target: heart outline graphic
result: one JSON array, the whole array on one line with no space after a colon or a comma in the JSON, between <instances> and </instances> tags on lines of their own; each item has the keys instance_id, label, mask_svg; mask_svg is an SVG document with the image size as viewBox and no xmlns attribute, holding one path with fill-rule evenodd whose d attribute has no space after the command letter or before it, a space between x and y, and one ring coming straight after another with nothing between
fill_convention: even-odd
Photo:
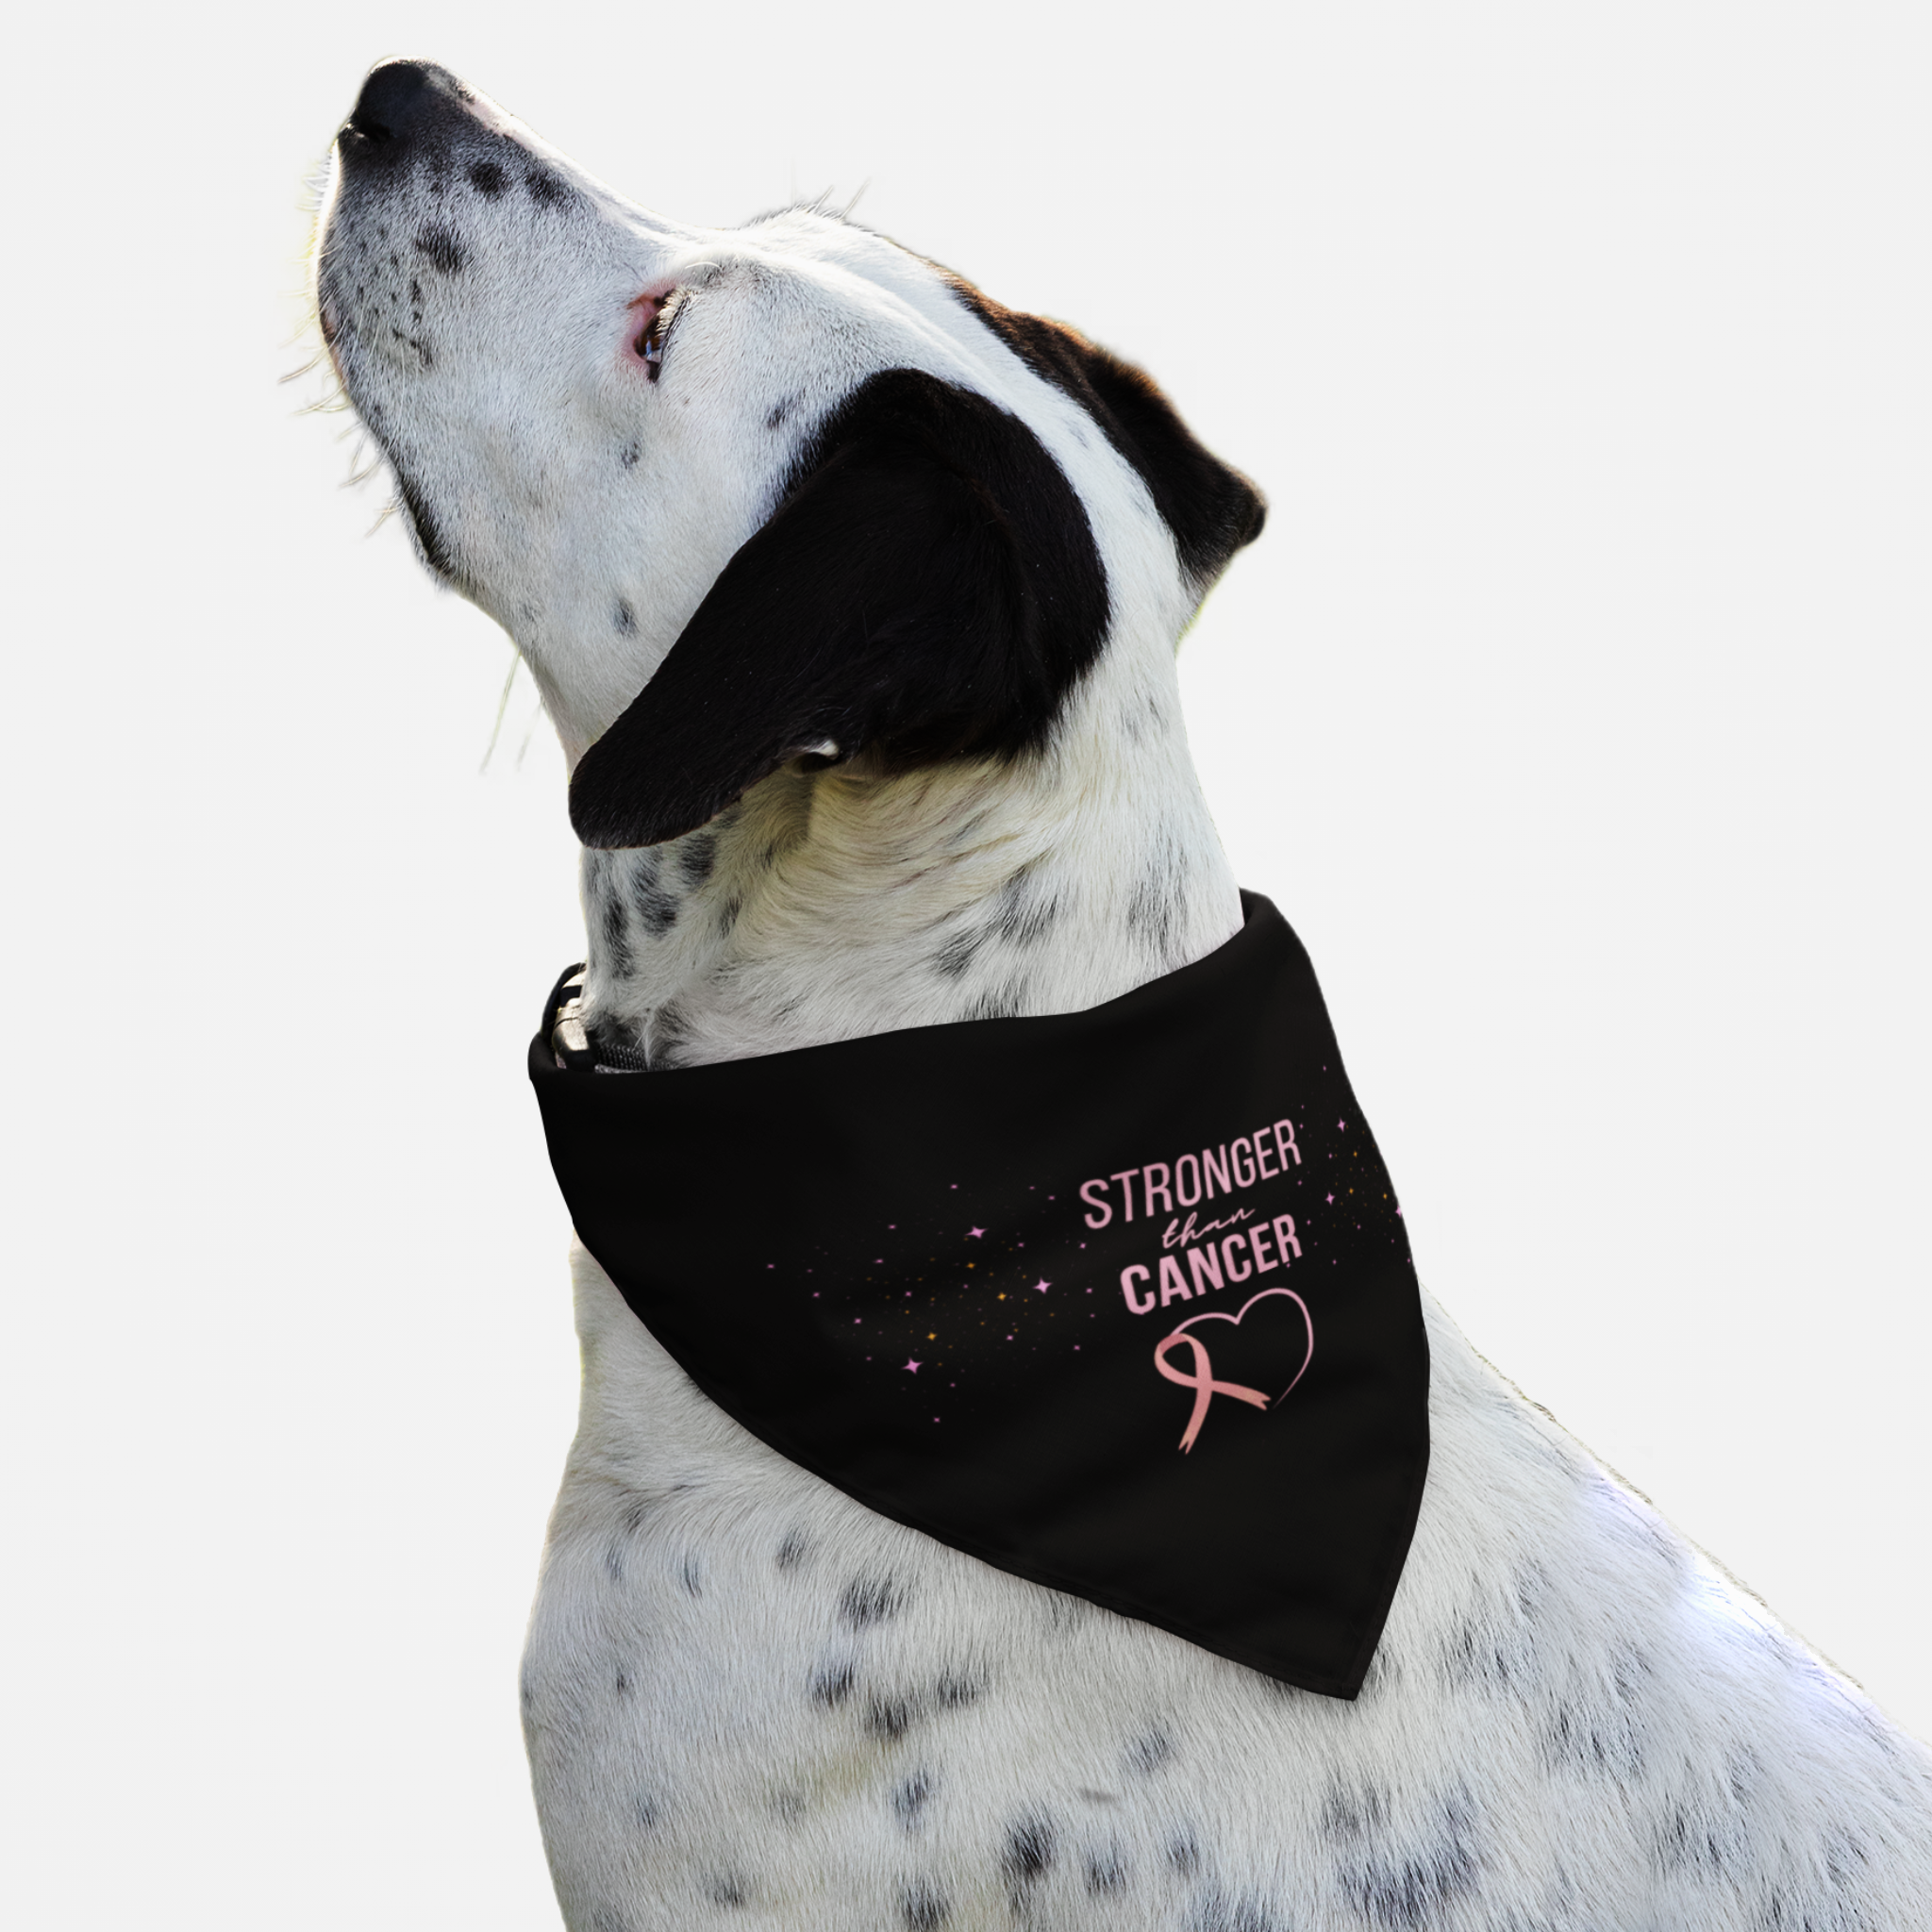
<instances>
[{"instance_id":1,"label":"heart outline graphic","mask_svg":"<svg viewBox=\"0 0 1932 1932\"><path fill-rule=\"evenodd\" d=\"M1200 1432L1215 1393L1226 1394L1264 1410L1287 1397L1307 1373L1313 1357L1313 1327L1311 1315L1301 1296L1291 1289L1275 1287L1254 1294L1236 1314L1214 1310L1186 1320L1157 1344L1154 1355L1156 1368L1165 1379L1194 1391L1194 1407L1178 1445L1182 1453L1190 1453ZM1303 1315L1307 1344L1304 1361L1290 1383L1275 1398L1243 1385L1214 1380L1206 1345L1191 1331L1200 1323L1219 1320L1239 1326L1246 1315L1259 1301L1279 1295L1292 1301ZM1166 1359L1168 1349L1184 1341L1193 1353L1193 1374L1174 1370Z\"/></svg>"}]
</instances>

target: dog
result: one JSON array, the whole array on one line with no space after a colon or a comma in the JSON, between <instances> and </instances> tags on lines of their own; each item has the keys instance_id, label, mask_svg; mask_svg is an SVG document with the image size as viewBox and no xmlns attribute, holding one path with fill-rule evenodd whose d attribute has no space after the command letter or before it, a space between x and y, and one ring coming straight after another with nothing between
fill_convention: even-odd
<instances>
[{"instance_id":1,"label":"dog","mask_svg":"<svg viewBox=\"0 0 1932 1932\"><path fill-rule=\"evenodd\" d=\"M937 1023L1084 1011L1213 952L1243 916L1186 747L1174 654L1208 589L1264 522L1257 489L1201 447L1151 380L1062 325L1008 310L936 264L820 208L788 208L731 232L680 227L619 198L443 69L404 60L375 68L335 145L314 265L320 326L347 397L386 458L423 563L503 625L532 672L570 762L589 941L576 1036L619 1069L682 1068ZM535 1794L564 1922L575 1932L691 1928L1163 1928L1163 1932L1849 1932L1932 1926L1932 1760L1497 1374L1429 1302L1431 1462L1417 1533L1368 1679L1352 1704L1296 1690L1155 1628L1000 1571L879 1516L777 1455L698 1392L580 1247L572 1257L584 1365L581 1420L548 1536L521 1686Z\"/></svg>"}]
</instances>

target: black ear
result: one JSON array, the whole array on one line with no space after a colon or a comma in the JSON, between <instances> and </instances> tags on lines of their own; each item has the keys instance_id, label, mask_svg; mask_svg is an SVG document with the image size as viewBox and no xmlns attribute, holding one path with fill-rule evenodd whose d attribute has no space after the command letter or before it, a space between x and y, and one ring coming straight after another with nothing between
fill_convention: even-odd
<instances>
[{"instance_id":1,"label":"black ear","mask_svg":"<svg viewBox=\"0 0 1932 1932\"><path fill-rule=\"evenodd\" d=\"M1237 550L1259 536L1267 515L1264 496L1249 478L1216 458L1192 435L1153 379L1064 324L1008 308L959 277L948 277L958 298L1036 372L1086 407L1115 449L1141 474L1160 515L1174 533L1179 559L1199 591L1206 592Z\"/></svg>"},{"instance_id":2,"label":"black ear","mask_svg":"<svg viewBox=\"0 0 1932 1932\"><path fill-rule=\"evenodd\" d=\"M1044 741L1069 689L1100 651L1110 614L1106 578L1080 499L1030 429L986 399L918 372L896 370L869 379L819 429L772 518L733 557L642 692L579 761L569 791L572 823L586 846L611 848L656 844L704 824L783 762L831 744L841 758L865 748L892 770L960 756L1010 756Z\"/></svg>"}]
</instances>

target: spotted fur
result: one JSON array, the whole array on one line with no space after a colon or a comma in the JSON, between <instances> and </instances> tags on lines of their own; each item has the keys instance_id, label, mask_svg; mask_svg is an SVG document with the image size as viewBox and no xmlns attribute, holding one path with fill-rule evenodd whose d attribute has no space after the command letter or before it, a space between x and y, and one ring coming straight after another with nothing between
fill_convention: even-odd
<instances>
[{"instance_id":1,"label":"spotted fur","mask_svg":"<svg viewBox=\"0 0 1932 1932\"><path fill-rule=\"evenodd\" d=\"M1932 1927L1932 1766L1925 1756L1497 1375L1430 1303L1432 1465L1414 1545L1367 1684L1352 1705L1289 1689L1163 1633L1026 1583L872 1514L752 1438L695 1391L583 1252L573 1261L585 1366L581 1419L552 1524L523 1676L523 1711L546 1847L572 1932L731 1925L1226 1932L1875 1932ZM530 663L574 765L632 710L736 558L792 498L821 426L881 371L912 371L1008 414L1067 480L1106 576L1107 625L1096 654L1044 691L1024 742L970 737L910 762L862 742L800 743L709 822L653 847L586 852L587 1021L630 1065L673 1068L991 1013L1079 1010L1208 952L1235 930L1239 908L1180 728L1173 650L1206 585L1258 525L1258 498L1191 441L1150 383L1055 325L1010 314L913 255L819 211L791 209L727 234L675 227L620 200L440 69L379 68L342 138L317 270L323 323L353 402L389 456L425 563L503 622Z\"/></svg>"}]
</instances>

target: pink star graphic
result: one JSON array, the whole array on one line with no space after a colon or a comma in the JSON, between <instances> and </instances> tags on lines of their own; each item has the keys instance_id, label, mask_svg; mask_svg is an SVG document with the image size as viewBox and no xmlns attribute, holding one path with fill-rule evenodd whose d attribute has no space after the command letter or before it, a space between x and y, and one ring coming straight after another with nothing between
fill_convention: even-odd
<instances>
[{"instance_id":1,"label":"pink star graphic","mask_svg":"<svg viewBox=\"0 0 1932 1932\"><path fill-rule=\"evenodd\" d=\"M986 1230L982 1227L974 1226L966 1231L971 1238L982 1238Z\"/></svg>"},{"instance_id":2,"label":"pink star graphic","mask_svg":"<svg viewBox=\"0 0 1932 1932\"><path fill-rule=\"evenodd\" d=\"M907 1372L916 1373L923 1364L916 1359L909 1359L905 1366Z\"/></svg>"},{"instance_id":3,"label":"pink star graphic","mask_svg":"<svg viewBox=\"0 0 1932 1932\"><path fill-rule=\"evenodd\" d=\"M1044 1279L1041 1279L1034 1285L1036 1291L1045 1292L1049 1288L1051 1283Z\"/></svg>"},{"instance_id":4,"label":"pink star graphic","mask_svg":"<svg viewBox=\"0 0 1932 1932\"><path fill-rule=\"evenodd\" d=\"M1326 1201L1328 1204L1332 1204L1335 1198L1331 1192L1326 1197Z\"/></svg>"},{"instance_id":5,"label":"pink star graphic","mask_svg":"<svg viewBox=\"0 0 1932 1932\"><path fill-rule=\"evenodd\" d=\"M1338 1130L1345 1130L1346 1124L1345 1120L1340 1120L1338 1123Z\"/></svg>"}]
</instances>

